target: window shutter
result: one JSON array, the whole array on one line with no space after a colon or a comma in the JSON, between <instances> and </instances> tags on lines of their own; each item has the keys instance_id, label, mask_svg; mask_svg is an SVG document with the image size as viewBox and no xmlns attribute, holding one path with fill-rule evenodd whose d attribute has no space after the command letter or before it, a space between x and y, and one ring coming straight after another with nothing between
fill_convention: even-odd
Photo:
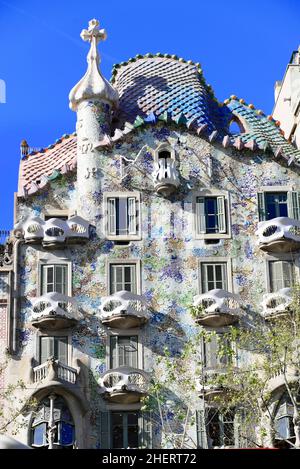
<instances>
[{"instance_id":1,"label":"window shutter","mask_svg":"<svg viewBox=\"0 0 300 469\"><path fill-rule=\"evenodd\" d=\"M138 368L138 351L137 336L131 336L130 339L130 353L131 357L130 358L131 362L131 366L134 368Z\"/></svg>"},{"instance_id":2,"label":"window shutter","mask_svg":"<svg viewBox=\"0 0 300 469\"><path fill-rule=\"evenodd\" d=\"M205 198L203 197L197 197L196 202L196 225L197 233L206 233L206 227L205 208Z\"/></svg>"},{"instance_id":3,"label":"window shutter","mask_svg":"<svg viewBox=\"0 0 300 469\"><path fill-rule=\"evenodd\" d=\"M111 336L110 339L110 368L116 368L119 366L117 360L117 343L118 337L116 336Z\"/></svg>"},{"instance_id":4,"label":"window shutter","mask_svg":"<svg viewBox=\"0 0 300 469\"><path fill-rule=\"evenodd\" d=\"M196 420L197 440L197 447L201 449L206 449L208 448L207 439L206 429L205 420L205 411L202 409L196 411Z\"/></svg>"},{"instance_id":5,"label":"window shutter","mask_svg":"<svg viewBox=\"0 0 300 469\"><path fill-rule=\"evenodd\" d=\"M258 192L257 194L258 212L259 217L259 221L265 221L266 219L266 213L265 200L265 196L264 192Z\"/></svg>"},{"instance_id":6,"label":"window shutter","mask_svg":"<svg viewBox=\"0 0 300 469\"><path fill-rule=\"evenodd\" d=\"M108 449L111 447L110 442L110 415L108 411L101 411L100 414L100 432L101 436L100 447L102 449Z\"/></svg>"},{"instance_id":7,"label":"window shutter","mask_svg":"<svg viewBox=\"0 0 300 469\"><path fill-rule=\"evenodd\" d=\"M110 198L107 200L108 208L108 234L111 235L116 235L116 199L114 198Z\"/></svg>"},{"instance_id":8,"label":"window shutter","mask_svg":"<svg viewBox=\"0 0 300 469\"><path fill-rule=\"evenodd\" d=\"M128 197L128 234L133 235L137 234L136 233L137 218L136 217L136 200L134 197L130 197L129 199Z\"/></svg>"},{"instance_id":9,"label":"window shutter","mask_svg":"<svg viewBox=\"0 0 300 469\"><path fill-rule=\"evenodd\" d=\"M270 281L271 290L272 292L276 292L280 289L282 288L283 282L283 271L282 262L280 261L274 261L270 263L271 268L270 271L270 277L271 283Z\"/></svg>"},{"instance_id":10,"label":"window shutter","mask_svg":"<svg viewBox=\"0 0 300 469\"><path fill-rule=\"evenodd\" d=\"M139 447L142 448L151 449L152 447L152 413L150 412L144 412L146 413L142 413L139 419Z\"/></svg>"},{"instance_id":11,"label":"window shutter","mask_svg":"<svg viewBox=\"0 0 300 469\"><path fill-rule=\"evenodd\" d=\"M291 191L293 192L288 192L288 216L296 220L300 220L300 193L296 191Z\"/></svg>"},{"instance_id":12,"label":"window shutter","mask_svg":"<svg viewBox=\"0 0 300 469\"><path fill-rule=\"evenodd\" d=\"M287 288L292 286L293 280L293 270L291 262L283 261L282 264L282 274L283 288Z\"/></svg>"},{"instance_id":13,"label":"window shutter","mask_svg":"<svg viewBox=\"0 0 300 469\"><path fill-rule=\"evenodd\" d=\"M40 340L40 364L42 364L46 362L50 357L54 355L54 346L53 337L41 337Z\"/></svg>"},{"instance_id":14,"label":"window shutter","mask_svg":"<svg viewBox=\"0 0 300 469\"><path fill-rule=\"evenodd\" d=\"M226 290L228 289L227 274L227 264L223 263L222 265L221 263L222 281L222 286L224 290Z\"/></svg>"},{"instance_id":15,"label":"window shutter","mask_svg":"<svg viewBox=\"0 0 300 469\"><path fill-rule=\"evenodd\" d=\"M219 233L226 233L226 225L225 206L225 197L223 196L218 196L217 199L217 211L218 227Z\"/></svg>"},{"instance_id":16,"label":"window shutter","mask_svg":"<svg viewBox=\"0 0 300 469\"><path fill-rule=\"evenodd\" d=\"M68 346L67 339L66 337L60 337L58 338L57 339L57 354L56 356L58 360L62 363L67 365L68 363L68 357L67 350Z\"/></svg>"}]
</instances>

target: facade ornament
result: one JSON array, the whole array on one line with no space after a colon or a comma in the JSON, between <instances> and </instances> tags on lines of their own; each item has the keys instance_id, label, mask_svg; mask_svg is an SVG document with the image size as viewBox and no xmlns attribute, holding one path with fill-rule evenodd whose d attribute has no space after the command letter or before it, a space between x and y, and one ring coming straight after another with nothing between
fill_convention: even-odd
<instances>
[{"instance_id":1,"label":"facade ornament","mask_svg":"<svg viewBox=\"0 0 300 469\"><path fill-rule=\"evenodd\" d=\"M70 107L72 110L77 111L79 104L84 101L93 100L99 100L107 102L116 107L118 103L118 93L106 79L102 75L99 68L100 58L97 45L100 41L104 41L107 37L106 31L99 28L99 21L93 18L89 23L88 29L83 30L80 35L83 40L90 43L90 49L87 58L88 68L86 73L82 79L74 86L69 95Z\"/></svg>"}]
</instances>

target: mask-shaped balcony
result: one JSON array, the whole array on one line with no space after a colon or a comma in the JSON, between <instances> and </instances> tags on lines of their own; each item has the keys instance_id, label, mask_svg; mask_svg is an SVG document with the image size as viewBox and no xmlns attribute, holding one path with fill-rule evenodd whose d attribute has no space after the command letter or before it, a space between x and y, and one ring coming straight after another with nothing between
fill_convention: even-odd
<instances>
[{"instance_id":1,"label":"mask-shaped balcony","mask_svg":"<svg viewBox=\"0 0 300 469\"><path fill-rule=\"evenodd\" d=\"M138 369L126 367L121 367L106 372L99 381L100 389L100 394L102 394L104 399L112 403L127 404L136 403L140 401L142 397L146 395L148 390L149 379L146 373Z\"/></svg>"},{"instance_id":2,"label":"mask-shaped balcony","mask_svg":"<svg viewBox=\"0 0 300 469\"><path fill-rule=\"evenodd\" d=\"M161 158L154 164L153 181L154 179L155 190L157 193L167 197L176 191L180 184L178 171L174 160L170 158Z\"/></svg>"},{"instance_id":3,"label":"mask-shaped balcony","mask_svg":"<svg viewBox=\"0 0 300 469\"><path fill-rule=\"evenodd\" d=\"M79 376L80 368L74 368L60 362L53 357L50 357L47 361L37 366L32 368L32 381L38 385L53 384L64 384L75 385Z\"/></svg>"},{"instance_id":4,"label":"mask-shaped balcony","mask_svg":"<svg viewBox=\"0 0 300 469\"><path fill-rule=\"evenodd\" d=\"M241 300L239 296L222 289L213 289L206 293L194 297L193 311L193 315L196 323L210 327L220 327L234 324L238 321L241 315Z\"/></svg>"},{"instance_id":5,"label":"mask-shaped balcony","mask_svg":"<svg viewBox=\"0 0 300 469\"><path fill-rule=\"evenodd\" d=\"M300 221L286 217L280 217L259 223L256 233L258 237L258 244L261 250L268 252L288 252L298 250L300 249Z\"/></svg>"},{"instance_id":6,"label":"mask-shaped balcony","mask_svg":"<svg viewBox=\"0 0 300 469\"><path fill-rule=\"evenodd\" d=\"M277 292L265 294L263 297L263 300L261 304L262 308L262 313L266 321L267 320L271 320L282 317L289 313L289 309L292 301L292 292L290 288L283 288Z\"/></svg>"},{"instance_id":7,"label":"mask-shaped balcony","mask_svg":"<svg viewBox=\"0 0 300 469\"><path fill-rule=\"evenodd\" d=\"M78 216L72 216L68 220L64 220L57 218L52 218L46 221L38 217L31 217L22 222L18 223L15 227L15 232L21 231L24 237L25 243L37 244L42 243L43 247L52 248L64 247L67 244L81 244L88 241L90 233L90 226L89 222Z\"/></svg>"},{"instance_id":8,"label":"mask-shaped balcony","mask_svg":"<svg viewBox=\"0 0 300 469\"><path fill-rule=\"evenodd\" d=\"M147 308L147 304L142 296L123 290L125 291L120 291L110 296L104 298L100 308L101 313L100 318L103 324L111 328L128 329L136 327L140 327L147 322L150 316Z\"/></svg>"},{"instance_id":9,"label":"mask-shaped balcony","mask_svg":"<svg viewBox=\"0 0 300 469\"><path fill-rule=\"evenodd\" d=\"M229 388L228 385L222 384L222 378L226 373L226 367L221 368L214 368L212 369L208 368L204 369L203 377L196 381L196 389L201 397L210 402L217 401L218 397L225 394L229 392L233 392L233 388Z\"/></svg>"},{"instance_id":10,"label":"mask-shaped balcony","mask_svg":"<svg viewBox=\"0 0 300 469\"><path fill-rule=\"evenodd\" d=\"M62 294L53 292L55 293L48 293L34 300L32 309L31 324L38 329L51 331L56 330L63 329L75 326L80 319L82 319L82 315L78 310L76 301L72 298Z\"/></svg>"}]
</instances>

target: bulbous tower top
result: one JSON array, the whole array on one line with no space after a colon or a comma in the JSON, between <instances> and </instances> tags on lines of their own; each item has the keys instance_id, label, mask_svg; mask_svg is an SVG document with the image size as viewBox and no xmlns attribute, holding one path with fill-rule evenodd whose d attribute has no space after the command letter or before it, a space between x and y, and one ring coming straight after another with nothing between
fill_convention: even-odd
<instances>
[{"instance_id":1,"label":"bulbous tower top","mask_svg":"<svg viewBox=\"0 0 300 469\"><path fill-rule=\"evenodd\" d=\"M101 40L105 40L107 36L105 30L99 28L99 21L93 18L89 23L88 29L83 29L80 35L83 40L90 42L90 49L87 58L88 66L87 71L81 80L74 86L69 95L70 107L72 110L77 111L78 105L83 101L93 99L97 99L105 101L112 105L113 107L117 107L118 103L118 93L108 81L103 77L99 68L100 60L98 49L98 44Z\"/></svg>"}]
</instances>

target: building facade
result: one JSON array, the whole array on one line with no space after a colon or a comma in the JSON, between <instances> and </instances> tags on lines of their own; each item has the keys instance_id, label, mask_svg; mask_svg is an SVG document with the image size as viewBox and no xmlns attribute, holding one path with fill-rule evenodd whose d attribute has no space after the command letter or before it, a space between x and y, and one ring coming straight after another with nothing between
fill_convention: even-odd
<instances>
[{"instance_id":1,"label":"building facade","mask_svg":"<svg viewBox=\"0 0 300 469\"><path fill-rule=\"evenodd\" d=\"M70 93L70 108L77 113L76 133L63 136L47 148L35 150L22 141L19 184L15 208L15 226L2 250L1 264L0 333L2 360L9 356L1 381L2 388L21 379L26 385L16 391L19 399L35 398L37 407L34 412L24 412L15 420L22 421L16 436L21 442L37 448L154 448L178 446L189 448L202 447L241 446L235 426L235 415L215 412L207 429L201 418L204 399L196 384L197 364L186 361L180 381L171 377L164 357L177 357L187 340L201 327L222 334L230 324L251 323L272 313L269 301L280 291L288 303L292 283L299 275L300 220L299 203L299 171L300 151L284 138L279 122L233 95L223 103L218 102L204 78L199 64L166 54L139 55L114 67L110 83L100 74L98 44L107 35L93 19L80 36L90 44L87 72ZM223 371L225 366L216 359L213 342L198 344L205 373ZM143 410L145 399L156 399L155 383L163 384L166 400L159 405L159 411ZM203 305L203 315L195 320L189 312L192 304ZM184 409L184 419L176 420L174 407ZM186 395L186 382L191 383Z\"/></svg>"}]
</instances>

